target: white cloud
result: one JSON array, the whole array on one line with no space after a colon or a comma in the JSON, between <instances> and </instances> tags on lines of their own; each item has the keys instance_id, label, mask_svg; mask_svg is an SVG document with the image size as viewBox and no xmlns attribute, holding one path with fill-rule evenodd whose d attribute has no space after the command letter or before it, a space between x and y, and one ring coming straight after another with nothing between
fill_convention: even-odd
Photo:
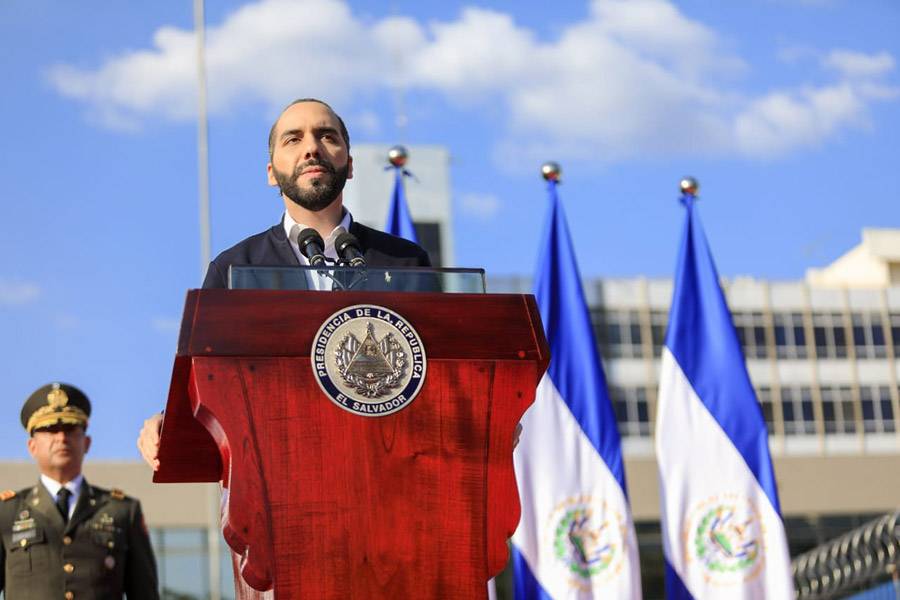
<instances>
[{"instance_id":1,"label":"white cloud","mask_svg":"<svg viewBox=\"0 0 900 600\"><path fill-rule=\"evenodd\" d=\"M367 29L363 23L354 18L346 4L339 0L262 0L244 6L232 13L221 24L208 27L206 54L210 113L221 114L242 103L260 101L278 109L298 95L326 97L338 104L349 97L355 90L376 88L390 63L390 47L378 41L386 30L403 32L410 29L409 24L397 19L382 21L378 27ZM112 126L132 126L147 117L162 117L175 120L194 118L197 100L196 49L193 31L163 26L155 33L151 49L125 52L108 60L97 69L87 70L60 64L51 68L48 74L50 81L63 95L86 102L100 119ZM399 39L409 39L409 31Z\"/></svg>"},{"instance_id":2,"label":"white cloud","mask_svg":"<svg viewBox=\"0 0 900 600\"><path fill-rule=\"evenodd\" d=\"M13 306L19 306L29 304L35 301L41 295L41 290L39 286L33 282L19 281L0 280L0 305Z\"/></svg>"},{"instance_id":3,"label":"white cloud","mask_svg":"<svg viewBox=\"0 0 900 600\"><path fill-rule=\"evenodd\" d=\"M720 41L714 31L703 25L686 17L669 0L592 0L592 10L598 31L619 42L641 55L663 64L672 65L680 75L694 77L710 71L732 72L744 70L743 60L719 52Z\"/></svg>"},{"instance_id":4,"label":"white cloud","mask_svg":"<svg viewBox=\"0 0 900 600\"><path fill-rule=\"evenodd\" d=\"M538 49L532 33L516 26L512 18L506 14L478 8L466 8L456 22L433 24L430 28L431 40L422 46L410 61L409 84L424 87L431 87L455 94L467 96L477 96L486 92L496 92L507 86L516 86L524 77L546 65L533 62Z\"/></svg>"},{"instance_id":5,"label":"white cloud","mask_svg":"<svg viewBox=\"0 0 900 600\"><path fill-rule=\"evenodd\" d=\"M494 110L505 119L496 125L502 136L494 152L501 164L585 157L611 161L650 156L742 154L767 158L824 142L843 128L865 126L872 102L896 99L898 89L881 81L894 67L894 57L884 52L872 55L837 49L822 60L836 80L813 88L803 83L750 96L733 82L750 68L712 28L682 13L671 0L592 0L587 18L561 29L557 38L546 42L505 12L469 7L452 20L424 23L405 17L363 19L353 14L344 0L260 0L246 5L208 28L207 60L211 111L219 115L246 103L261 102L275 110L297 95L325 97L340 108L375 92L398 88L441 93L464 110ZM189 119L195 113L194 49L192 32L165 26L156 32L151 49L124 52L92 70L59 65L50 70L50 80L61 93L87 104L91 117L113 128L133 128L152 118ZM377 116L354 105L359 127L373 134L381 127Z\"/></svg>"},{"instance_id":6,"label":"white cloud","mask_svg":"<svg viewBox=\"0 0 900 600\"><path fill-rule=\"evenodd\" d=\"M825 58L823 62L824 66L835 70L844 76L853 78L860 77L876 77L887 74L895 68L894 58L887 52L883 51L877 54L868 54L845 50L832 50Z\"/></svg>"},{"instance_id":7,"label":"white cloud","mask_svg":"<svg viewBox=\"0 0 900 600\"><path fill-rule=\"evenodd\" d=\"M365 110L356 114L350 119L354 126L354 129L360 129L368 135L373 136L380 134L382 130L381 120L377 113L369 110Z\"/></svg>"},{"instance_id":8,"label":"white cloud","mask_svg":"<svg viewBox=\"0 0 900 600\"><path fill-rule=\"evenodd\" d=\"M493 194L472 192L460 195L459 207L462 213L476 218L480 220L487 221L493 219L499 212L501 205L499 198Z\"/></svg>"},{"instance_id":9,"label":"white cloud","mask_svg":"<svg viewBox=\"0 0 900 600\"><path fill-rule=\"evenodd\" d=\"M845 85L806 90L793 94L781 92L771 94L756 101L736 119L736 131L740 147L746 154L763 156L783 153L795 146L816 144L842 126L850 124L862 124L864 97L850 85Z\"/></svg>"}]
</instances>

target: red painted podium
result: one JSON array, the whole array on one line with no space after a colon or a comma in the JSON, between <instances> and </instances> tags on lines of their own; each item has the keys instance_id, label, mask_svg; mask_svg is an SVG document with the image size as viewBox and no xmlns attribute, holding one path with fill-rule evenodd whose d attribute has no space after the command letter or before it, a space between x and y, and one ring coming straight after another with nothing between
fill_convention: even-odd
<instances>
[{"instance_id":1,"label":"red painted podium","mask_svg":"<svg viewBox=\"0 0 900 600\"><path fill-rule=\"evenodd\" d=\"M516 424L534 398L535 388L549 362L549 353L534 297L526 295L240 290L193 290L188 293L163 427L155 482L224 482L223 535L237 557L235 579L237 598L261 597L258 590L280 599L485 598L487 580L501 571L507 562L507 540L518 524L520 509L512 461L512 444ZM418 395L404 408L382 416L357 415L327 396L311 357L318 332L334 314L354 305L383 306L402 318L418 335L428 363Z\"/></svg>"}]
</instances>

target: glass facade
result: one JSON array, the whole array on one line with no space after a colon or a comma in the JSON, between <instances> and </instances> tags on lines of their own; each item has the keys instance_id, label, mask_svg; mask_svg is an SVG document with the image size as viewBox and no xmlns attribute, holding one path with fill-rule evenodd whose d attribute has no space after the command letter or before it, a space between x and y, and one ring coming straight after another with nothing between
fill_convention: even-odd
<instances>
[{"instance_id":1,"label":"glass facade","mask_svg":"<svg viewBox=\"0 0 900 600\"><path fill-rule=\"evenodd\" d=\"M886 373L880 382L849 376L847 383L821 383L815 375L815 361L840 361L844 363L872 364L895 357L894 340L900 338L900 314L883 315L872 311L835 312L831 311L736 311L732 313L736 332L747 360L770 364L769 372L777 371L777 364L783 363L802 375L800 382L785 383L757 377L751 368L751 374L769 433L774 436L865 435L896 433L896 398L891 394L896 384ZM657 391L656 385L647 385L645 376L633 385L616 377L615 360L628 359L648 362L652 370L657 370L664 342L668 312L649 308L609 308L593 306L591 315L598 346L609 377L610 392L622 437L652 437Z\"/></svg>"},{"instance_id":2,"label":"glass facade","mask_svg":"<svg viewBox=\"0 0 900 600\"><path fill-rule=\"evenodd\" d=\"M813 315L813 333L816 355L819 359L842 358L847 358L847 335L842 315L838 313L821 313Z\"/></svg>"},{"instance_id":3,"label":"glass facade","mask_svg":"<svg viewBox=\"0 0 900 600\"><path fill-rule=\"evenodd\" d=\"M817 433L812 393L812 389L806 385L799 387L785 387L781 389L781 399L783 422L783 434L788 435L812 435Z\"/></svg>"},{"instance_id":4,"label":"glass facade","mask_svg":"<svg viewBox=\"0 0 900 600\"><path fill-rule=\"evenodd\" d=\"M736 331L744 352L745 358L768 358L768 348L766 332L767 328L763 313L759 312L736 312L732 315Z\"/></svg>"},{"instance_id":5,"label":"glass facade","mask_svg":"<svg viewBox=\"0 0 900 600\"><path fill-rule=\"evenodd\" d=\"M795 312L791 313L777 313L773 315L774 339L778 359L803 359L807 358L806 334L802 314Z\"/></svg>"},{"instance_id":6,"label":"glass facade","mask_svg":"<svg viewBox=\"0 0 900 600\"><path fill-rule=\"evenodd\" d=\"M643 355L642 330L639 313L635 311L596 310L591 312L595 335L603 356L613 358L639 358Z\"/></svg>"},{"instance_id":7,"label":"glass facade","mask_svg":"<svg viewBox=\"0 0 900 600\"><path fill-rule=\"evenodd\" d=\"M212 594L210 560L211 553L207 528L151 528L150 533L157 563L162 600L205 600L211 598ZM219 537L218 571L220 596L221 600L234 600L233 576L228 547L223 538Z\"/></svg>"},{"instance_id":8,"label":"glass facade","mask_svg":"<svg viewBox=\"0 0 900 600\"><path fill-rule=\"evenodd\" d=\"M610 393L621 435L646 437L650 436L650 416L647 390L643 387L628 387L610 386Z\"/></svg>"}]
</instances>

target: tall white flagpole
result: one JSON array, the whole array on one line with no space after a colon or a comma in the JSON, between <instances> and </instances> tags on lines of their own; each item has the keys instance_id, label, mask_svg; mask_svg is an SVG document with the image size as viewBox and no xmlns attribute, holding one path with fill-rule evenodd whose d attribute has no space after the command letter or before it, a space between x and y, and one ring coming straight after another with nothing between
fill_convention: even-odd
<instances>
[{"instance_id":1,"label":"tall white flagpole","mask_svg":"<svg viewBox=\"0 0 900 600\"><path fill-rule=\"evenodd\" d=\"M196 41L197 59L198 106L198 130L197 145L198 167L198 194L200 238L200 270L201 282L204 277L211 258L210 225L209 173L208 156L208 135L207 94L205 56L205 29L204 6L203 0L194 0L194 14Z\"/></svg>"},{"instance_id":2,"label":"tall white flagpole","mask_svg":"<svg viewBox=\"0 0 900 600\"><path fill-rule=\"evenodd\" d=\"M200 243L200 277L202 282L211 259L210 212L209 183L207 94L205 56L205 20L203 0L194 0L194 18L196 42L198 105L197 153L198 161L198 192ZM220 491L218 486L209 486L210 500L207 505L208 512L207 529L208 569L210 600L221 600L220 543Z\"/></svg>"}]
</instances>

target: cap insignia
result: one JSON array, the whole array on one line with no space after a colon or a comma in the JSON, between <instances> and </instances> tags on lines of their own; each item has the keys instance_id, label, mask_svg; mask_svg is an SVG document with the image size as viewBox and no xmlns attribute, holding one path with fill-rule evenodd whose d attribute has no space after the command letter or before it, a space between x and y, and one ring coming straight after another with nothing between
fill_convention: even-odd
<instances>
[{"instance_id":1,"label":"cap insignia","mask_svg":"<svg viewBox=\"0 0 900 600\"><path fill-rule=\"evenodd\" d=\"M47 402L49 406L55 409L65 407L68 403L69 398L65 390L61 389L58 383L55 383L47 396Z\"/></svg>"}]
</instances>

